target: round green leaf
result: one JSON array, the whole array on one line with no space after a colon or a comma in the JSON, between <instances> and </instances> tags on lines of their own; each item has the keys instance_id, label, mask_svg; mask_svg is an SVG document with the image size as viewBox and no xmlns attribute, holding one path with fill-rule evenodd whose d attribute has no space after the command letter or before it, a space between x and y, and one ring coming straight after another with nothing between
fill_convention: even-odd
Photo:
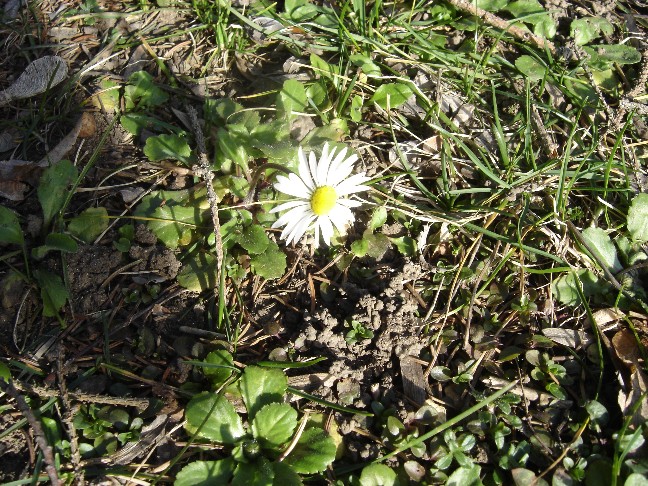
<instances>
[{"instance_id":1,"label":"round green leaf","mask_svg":"<svg viewBox=\"0 0 648 486\"><path fill-rule=\"evenodd\" d=\"M646 483L646 476L643 474L635 473L631 473L626 479L624 483L624 486L644 486Z\"/></svg>"},{"instance_id":2,"label":"round green leaf","mask_svg":"<svg viewBox=\"0 0 648 486\"><path fill-rule=\"evenodd\" d=\"M582 232L583 238L588 245L588 249L592 252L597 259L597 263L604 265L610 272L615 273L621 270L622 266L617 254L616 248L606 231L601 228L589 227Z\"/></svg>"},{"instance_id":3,"label":"round green leaf","mask_svg":"<svg viewBox=\"0 0 648 486\"><path fill-rule=\"evenodd\" d=\"M54 317L63 306L67 300L68 296L67 290L62 280L59 276L47 271L38 269L34 271L34 276L38 283L41 291L41 297L43 304L43 316L48 317Z\"/></svg>"},{"instance_id":4,"label":"round green leaf","mask_svg":"<svg viewBox=\"0 0 648 486\"><path fill-rule=\"evenodd\" d=\"M297 412L290 405L282 403L274 403L263 406L254 417L251 427L254 436L261 441L262 444L271 447L276 447L288 441L291 437L297 425Z\"/></svg>"},{"instance_id":5,"label":"round green leaf","mask_svg":"<svg viewBox=\"0 0 648 486\"><path fill-rule=\"evenodd\" d=\"M586 53L590 55L591 62L598 64L615 63L622 65L627 64L633 64L641 61L641 53L634 47L624 44L615 44L611 45L605 45L587 46L583 47Z\"/></svg>"},{"instance_id":6,"label":"round green leaf","mask_svg":"<svg viewBox=\"0 0 648 486\"><path fill-rule=\"evenodd\" d=\"M147 71L136 71L128 78L128 84L125 88L124 93L127 111L137 107L159 106L167 101L168 97L167 93L155 84L152 76Z\"/></svg>"},{"instance_id":7,"label":"round green leaf","mask_svg":"<svg viewBox=\"0 0 648 486\"><path fill-rule=\"evenodd\" d=\"M239 463L234 475L232 482L232 486L273 486L275 473L271 462L267 459L262 457L252 462L243 462Z\"/></svg>"},{"instance_id":8,"label":"round green leaf","mask_svg":"<svg viewBox=\"0 0 648 486\"><path fill-rule=\"evenodd\" d=\"M272 465L275 474L274 479L274 484L284 486L302 486L303 483L299 475L289 466L282 462L273 462Z\"/></svg>"},{"instance_id":9,"label":"round green leaf","mask_svg":"<svg viewBox=\"0 0 648 486\"><path fill-rule=\"evenodd\" d=\"M495 12L500 10L506 6L510 2L507 0L476 0L476 5L477 7L490 12Z\"/></svg>"},{"instance_id":10,"label":"round green leaf","mask_svg":"<svg viewBox=\"0 0 648 486\"><path fill-rule=\"evenodd\" d=\"M281 251L276 243L270 240L267 248L261 253L252 257L250 263L251 267L255 274L267 279L276 279L282 277L286 268L286 255Z\"/></svg>"},{"instance_id":11,"label":"round green leaf","mask_svg":"<svg viewBox=\"0 0 648 486\"><path fill-rule=\"evenodd\" d=\"M73 235L85 242L90 243L94 240L104 231L108 228L109 220L106 208L101 207L87 209L70 221L68 225L68 231Z\"/></svg>"},{"instance_id":12,"label":"round green leaf","mask_svg":"<svg viewBox=\"0 0 648 486\"><path fill-rule=\"evenodd\" d=\"M379 206L373 211L371 219L369 224L369 228L372 232L378 229L384 225L387 220L387 209L383 206Z\"/></svg>"},{"instance_id":13,"label":"round green leaf","mask_svg":"<svg viewBox=\"0 0 648 486\"><path fill-rule=\"evenodd\" d=\"M373 95L370 101L377 104L384 109L393 109L403 104L413 93L412 88L406 84L398 83L388 83L380 86Z\"/></svg>"},{"instance_id":14,"label":"round green leaf","mask_svg":"<svg viewBox=\"0 0 648 486\"><path fill-rule=\"evenodd\" d=\"M393 486L397 484L397 474L389 467L382 464L373 464L364 468L359 479L361 486Z\"/></svg>"},{"instance_id":15,"label":"round green leaf","mask_svg":"<svg viewBox=\"0 0 648 486\"><path fill-rule=\"evenodd\" d=\"M238 243L251 254L259 254L264 252L269 245L270 241L263 228L259 225L254 224L244 228L238 239Z\"/></svg>"},{"instance_id":16,"label":"round green leaf","mask_svg":"<svg viewBox=\"0 0 648 486\"><path fill-rule=\"evenodd\" d=\"M228 483L233 473L234 465L233 459L228 458L223 460L213 461L196 461L187 465L177 474L174 486L220 486Z\"/></svg>"},{"instance_id":17,"label":"round green leaf","mask_svg":"<svg viewBox=\"0 0 648 486\"><path fill-rule=\"evenodd\" d=\"M213 383L220 384L226 381L234 370L217 366L233 366L233 357L227 350L217 350L209 353L204 360L206 364L219 365L214 367L208 366L203 367L204 374L210 378Z\"/></svg>"},{"instance_id":18,"label":"round green leaf","mask_svg":"<svg viewBox=\"0 0 648 486\"><path fill-rule=\"evenodd\" d=\"M578 291L578 285L582 285L583 292L586 297L598 294L605 290L597 276L590 269L580 269L561 276L552 282L552 293L559 302L569 305L579 305L581 301Z\"/></svg>"},{"instance_id":19,"label":"round green leaf","mask_svg":"<svg viewBox=\"0 0 648 486\"><path fill-rule=\"evenodd\" d=\"M602 31L606 35L611 35L614 30L613 25L605 19L601 17L584 17L572 21L570 27L570 34L574 39L575 44L580 46L584 45L599 37Z\"/></svg>"},{"instance_id":20,"label":"round green leaf","mask_svg":"<svg viewBox=\"0 0 648 486\"><path fill-rule=\"evenodd\" d=\"M45 246L49 250L57 250L63 252L70 253L75 253L78 249L78 245L76 241L68 235L59 233L51 233L46 236L45 242Z\"/></svg>"},{"instance_id":21,"label":"round green leaf","mask_svg":"<svg viewBox=\"0 0 648 486\"><path fill-rule=\"evenodd\" d=\"M446 483L447 486L477 486L482 485L480 478L481 467L477 465L473 465L472 467L459 467L451 474Z\"/></svg>"},{"instance_id":22,"label":"round green leaf","mask_svg":"<svg viewBox=\"0 0 648 486\"><path fill-rule=\"evenodd\" d=\"M523 55L516 59L515 64L516 68L526 77L531 81L537 81L541 80L545 77L546 71L546 67L541 64L537 59L531 56L527 55Z\"/></svg>"},{"instance_id":23,"label":"round green leaf","mask_svg":"<svg viewBox=\"0 0 648 486\"><path fill-rule=\"evenodd\" d=\"M215 441L228 444L232 444L245 435L245 431L241 420L233 406L224 396L209 392L204 392L194 396L188 404L185 411L187 422L184 427L191 433L196 433L200 436Z\"/></svg>"},{"instance_id":24,"label":"round green leaf","mask_svg":"<svg viewBox=\"0 0 648 486\"><path fill-rule=\"evenodd\" d=\"M511 472L514 482L516 486L524 486L535 483L539 486L548 486L548 483L544 480L537 477L533 471L523 468L515 468Z\"/></svg>"},{"instance_id":25,"label":"round green leaf","mask_svg":"<svg viewBox=\"0 0 648 486\"><path fill-rule=\"evenodd\" d=\"M4 380L5 382L9 382L11 375L9 367L4 363L0 361L0 380Z\"/></svg>"},{"instance_id":26,"label":"round green leaf","mask_svg":"<svg viewBox=\"0 0 648 486\"><path fill-rule=\"evenodd\" d=\"M289 465L297 472L303 474L312 474L323 471L334 461L336 453L336 447L334 442L330 435L322 429L316 428L311 428L305 430L300 437L296 446L284 462Z\"/></svg>"},{"instance_id":27,"label":"round green leaf","mask_svg":"<svg viewBox=\"0 0 648 486\"><path fill-rule=\"evenodd\" d=\"M68 160L62 160L44 170L40 179L37 192L44 216L44 227L48 227L55 215L62 209L68 194L68 187L74 182L78 175L76 167Z\"/></svg>"},{"instance_id":28,"label":"round green leaf","mask_svg":"<svg viewBox=\"0 0 648 486\"><path fill-rule=\"evenodd\" d=\"M633 199L628 213L627 226L633 240L638 243L643 243L648 241L648 194L642 193L637 196Z\"/></svg>"},{"instance_id":29,"label":"round green leaf","mask_svg":"<svg viewBox=\"0 0 648 486\"><path fill-rule=\"evenodd\" d=\"M291 118L295 112L303 112L307 105L307 98L305 89L302 83L293 79L289 79L284 82L282 89L278 94L276 100L277 118Z\"/></svg>"},{"instance_id":30,"label":"round green leaf","mask_svg":"<svg viewBox=\"0 0 648 486\"><path fill-rule=\"evenodd\" d=\"M205 253L200 253L184 261L183 266L177 277L177 281L179 285L191 291L198 292L214 288L216 284L216 260L212 255Z\"/></svg>"},{"instance_id":31,"label":"round green leaf","mask_svg":"<svg viewBox=\"0 0 648 486\"><path fill-rule=\"evenodd\" d=\"M249 366L244 369L243 375L239 383L240 390L244 401L246 405L250 419L253 419L258 411L267 404L274 403L281 403L287 388L287 378L283 371L279 369L264 368L256 366Z\"/></svg>"},{"instance_id":32,"label":"round green leaf","mask_svg":"<svg viewBox=\"0 0 648 486\"><path fill-rule=\"evenodd\" d=\"M147 138L143 151L145 155L152 161L166 160L167 159L178 160L188 165L191 154L191 150L188 144L184 138L174 134L163 134Z\"/></svg>"},{"instance_id":33,"label":"round green leaf","mask_svg":"<svg viewBox=\"0 0 648 486\"><path fill-rule=\"evenodd\" d=\"M17 215L11 210L3 206L0 206L0 243L23 245L24 238Z\"/></svg>"}]
</instances>

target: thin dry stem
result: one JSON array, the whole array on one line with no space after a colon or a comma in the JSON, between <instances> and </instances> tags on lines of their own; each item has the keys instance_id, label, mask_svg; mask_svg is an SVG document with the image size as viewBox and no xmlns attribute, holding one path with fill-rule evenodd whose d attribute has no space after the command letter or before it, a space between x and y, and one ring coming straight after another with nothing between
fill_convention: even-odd
<instances>
[{"instance_id":1,"label":"thin dry stem","mask_svg":"<svg viewBox=\"0 0 648 486\"><path fill-rule=\"evenodd\" d=\"M549 50L552 54L556 54L556 47L552 42L514 25L520 21L507 21L496 15L477 7L474 3L466 0L447 0L455 7L471 15L477 16L486 23L494 27L508 32L515 37L525 42L529 42L540 48Z\"/></svg>"},{"instance_id":2,"label":"thin dry stem","mask_svg":"<svg viewBox=\"0 0 648 486\"><path fill-rule=\"evenodd\" d=\"M40 423L23 397L17 390L12 381L8 383L0 378L0 388L15 400L17 407L26 419L31 427L33 432L36 443L43 453L43 459L45 463L45 469L50 480L53 485L58 486L63 484L58 475L55 465L53 450L47 441L45 434Z\"/></svg>"},{"instance_id":3,"label":"thin dry stem","mask_svg":"<svg viewBox=\"0 0 648 486\"><path fill-rule=\"evenodd\" d=\"M223 260L224 256L220 222L218 212L218 199L212 184L214 177L207 157L204 137L202 129L199 123L196 110L192 106L188 106L187 109L190 121L196 140L198 152L198 164L191 169L206 182L207 194L213 222L216 246L217 262L217 282L220 282L220 273L222 269ZM214 292L219 292L217 287Z\"/></svg>"},{"instance_id":4,"label":"thin dry stem","mask_svg":"<svg viewBox=\"0 0 648 486\"><path fill-rule=\"evenodd\" d=\"M81 465L81 456L79 448L78 436L76 430L73 420L75 411L78 411L78 407L73 406L69 398L66 382L63 363L63 346L59 344L58 350L56 371L63 412L62 417L62 421L67 431L70 444L71 460L74 472L74 482L79 486L84 486L85 482L84 471Z\"/></svg>"}]
</instances>

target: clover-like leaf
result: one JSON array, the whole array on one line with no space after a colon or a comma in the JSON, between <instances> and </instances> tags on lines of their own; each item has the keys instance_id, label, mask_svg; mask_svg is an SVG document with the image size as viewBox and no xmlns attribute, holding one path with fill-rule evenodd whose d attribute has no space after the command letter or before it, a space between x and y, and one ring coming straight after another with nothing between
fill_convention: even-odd
<instances>
[{"instance_id":1,"label":"clover-like leaf","mask_svg":"<svg viewBox=\"0 0 648 486\"><path fill-rule=\"evenodd\" d=\"M170 159L180 161L189 166L190 164L191 149L184 137L173 134L163 134L148 138L143 149L144 154L152 161L157 161Z\"/></svg>"},{"instance_id":2,"label":"clover-like leaf","mask_svg":"<svg viewBox=\"0 0 648 486\"><path fill-rule=\"evenodd\" d=\"M641 243L648 241L648 194L643 193L638 195L633 199L628 213L627 222L627 226L634 242Z\"/></svg>"},{"instance_id":3,"label":"clover-like leaf","mask_svg":"<svg viewBox=\"0 0 648 486\"><path fill-rule=\"evenodd\" d=\"M280 278L284 273L286 269L286 255L283 253L275 242L270 241L265 250L261 253L252 257L250 263L251 267L255 274L267 279L273 279Z\"/></svg>"},{"instance_id":4,"label":"clover-like leaf","mask_svg":"<svg viewBox=\"0 0 648 486\"><path fill-rule=\"evenodd\" d=\"M312 474L323 471L334 461L336 453L336 447L334 442L328 433L322 429L313 427L305 430L300 437L295 447L285 460L284 462L292 467L296 472L304 474Z\"/></svg>"},{"instance_id":5,"label":"clover-like leaf","mask_svg":"<svg viewBox=\"0 0 648 486\"><path fill-rule=\"evenodd\" d=\"M245 435L245 431L242 422L233 405L222 395L210 392L203 392L193 397L187 405L185 412L187 422L184 427L191 433L195 433L201 437L226 444L232 444Z\"/></svg>"},{"instance_id":6,"label":"clover-like leaf","mask_svg":"<svg viewBox=\"0 0 648 486\"><path fill-rule=\"evenodd\" d=\"M254 436L266 447L277 447L289 440L293 433L297 425L297 413L295 409L288 404L282 403L272 403L262 407L254 417L251 427Z\"/></svg>"},{"instance_id":7,"label":"clover-like leaf","mask_svg":"<svg viewBox=\"0 0 648 486\"><path fill-rule=\"evenodd\" d=\"M0 206L0 244L12 244L23 245L24 241L24 236L21 229L17 215L11 210L3 206Z\"/></svg>"},{"instance_id":8,"label":"clover-like leaf","mask_svg":"<svg viewBox=\"0 0 648 486\"><path fill-rule=\"evenodd\" d=\"M241 379L239 385L242 396L247 408L249 417L252 420L260 409L266 405L272 403L281 403L287 388L287 379L282 370L273 368L264 368L256 366L247 366L244 371Z\"/></svg>"},{"instance_id":9,"label":"clover-like leaf","mask_svg":"<svg viewBox=\"0 0 648 486\"><path fill-rule=\"evenodd\" d=\"M109 220L106 208L101 207L87 209L71 220L68 225L68 231L73 235L85 242L89 243L96 239L98 236L108 228Z\"/></svg>"},{"instance_id":10,"label":"clover-like leaf","mask_svg":"<svg viewBox=\"0 0 648 486\"><path fill-rule=\"evenodd\" d=\"M244 228L238 239L238 243L250 254L259 254L264 252L270 243L270 240L266 234L262 226L254 224Z\"/></svg>"},{"instance_id":11,"label":"clover-like leaf","mask_svg":"<svg viewBox=\"0 0 648 486\"><path fill-rule=\"evenodd\" d=\"M377 104L384 109L392 109L404 104L413 93L412 89L409 85L401 83L387 83L380 86L376 90L370 101Z\"/></svg>"},{"instance_id":12,"label":"clover-like leaf","mask_svg":"<svg viewBox=\"0 0 648 486\"><path fill-rule=\"evenodd\" d=\"M173 486L218 486L229 483L234 471L235 463L232 457L215 461L196 461L186 465L177 475Z\"/></svg>"}]
</instances>

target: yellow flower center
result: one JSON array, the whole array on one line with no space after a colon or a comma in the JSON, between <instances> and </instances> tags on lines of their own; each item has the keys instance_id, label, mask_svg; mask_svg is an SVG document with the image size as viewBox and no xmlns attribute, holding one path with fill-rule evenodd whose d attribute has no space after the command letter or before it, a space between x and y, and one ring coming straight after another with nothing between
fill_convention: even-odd
<instances>
[{"instance_id":1,"label":"yellow flower center","mask_svg":"<svg viewBox=\"0 0 648 486\"><path fill-rule=\"evenodd\" d=\"M330 186L322 186L317 188L312 195L310 203L312 211L319 216L328 214L332 210L336 203L337 199L337 195L335 189Z\"/></svg>"}]
</instances>

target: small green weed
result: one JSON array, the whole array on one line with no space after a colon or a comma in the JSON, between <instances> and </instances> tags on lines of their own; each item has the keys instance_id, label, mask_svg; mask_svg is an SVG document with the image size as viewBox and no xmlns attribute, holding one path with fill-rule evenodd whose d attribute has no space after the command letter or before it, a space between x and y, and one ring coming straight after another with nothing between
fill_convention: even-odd
<instances>
[{"instance_id":1,"label":"small green weed","mask_svg":"<svg viewBox=\"0 0 648 486\"><path fill-rule=\"evenodd\" d=\"M193 397L187 405L185 429L201 444L205 440L225 446L225 458L212 461L194 461L185 466L177 475L174 485L191 485L201 482L244 483L263 484L301 484L300 475L321 474L336 457L336 445L328 433L308 420L307 413L300 420L298 411L284 400L288 389L286 376L280 369L248 366L241 373L231 366L232 358L227 352L217 351L210 354L203 365L206 374L215 385L226 385L222 392L203 392ZM237 410L228 399L228 395L240 396L245 404L246 424ZM237 374L234 381L229 378L233 372Z\"/></svg>"}]
</instances>

